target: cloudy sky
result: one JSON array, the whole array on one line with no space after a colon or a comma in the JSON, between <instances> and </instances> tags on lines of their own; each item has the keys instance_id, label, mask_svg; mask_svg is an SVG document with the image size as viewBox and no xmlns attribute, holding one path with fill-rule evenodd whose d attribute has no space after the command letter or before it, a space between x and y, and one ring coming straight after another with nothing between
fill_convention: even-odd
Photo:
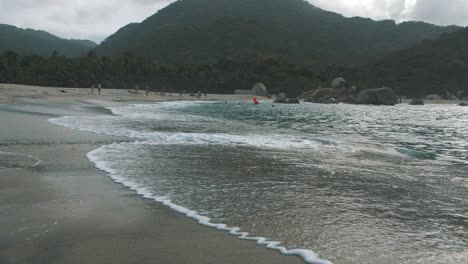
<instances>
[{"instance_id":1,"label":"cloudy sky","mask_svg":"<svg viewBox=\"0 0 468 264\"><path fill-rule=\"evenodd\" d=\"M0 23L9 24L25 28L43 29L61 37L89 39L99 42L123 26L131 22L139 22L175 0L72 0L0 0ZM369 17L375 19L393 19L397 21L414 20L419 20L441 25L454 25L468 26L468 0L307 0L313 4L324 9L340 13L346 16L356 16Z\"/></svg>"}]
</instances>

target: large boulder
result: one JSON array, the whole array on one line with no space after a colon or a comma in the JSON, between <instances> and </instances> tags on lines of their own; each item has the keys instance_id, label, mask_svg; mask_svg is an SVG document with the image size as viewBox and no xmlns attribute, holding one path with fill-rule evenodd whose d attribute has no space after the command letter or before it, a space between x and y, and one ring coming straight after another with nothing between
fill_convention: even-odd
<instances>
[{"instance_id":1,"label":"large boulder","mask_svg":"<svg viewBox=\"0 0 468 264\"><path fill-rule=\"evenodd\" d=\"M281 93L277 95L276 96L276 97L273 102L276 103L285 103L288 98L286 94L287 93Z\"/></svg>"},{"instance_id":2,"label":"large boulder","mask_svg":"<svg viewBox=\"0 0 468 264\"><path fill-rule=\"evenodd\" d=\"M398 100L398 99L394 91L390 88L384 87L385 88L370 89L364 90L359 93L356 99L356 103L360 104L383 105L393 105L397 104Z\"/></svg>"},{"instance_id":3,"label":"large boulder","mask_svg":"<svg viewBox=\"0 0 468 264\"><path fill-rule=\"evenodd\" d=\"M286 94L284 93L280 93L282 94L277 95L273 103L286 104L300 104L299 99L295 98L288 98Z\"/></svg>"},{"instance_id":4,"label":"large boulder","mask_svg":"<svg viewBox=\"0 0 468 264\"><path fill-rule=\"evenodd\" d=\"M304 99L306 100L312 98L312 97L315 93L318 90L309 90L311 91L307 91L303 93L298 97L296 98L300 99Z\"/></svg>"},{"instance_id":5,"label":"large boulder","mask_svg":"<svg viewBox=\"0 0 468 264\"><path fill-rule=\"evenodd\" d=\"M468 103L466 102L462 102L458 105L461 106L468 106Z\"/></svg>"},{"instance_id":6,"label":"large boulder","mask_svg":"<svg viewBox=\"0 0 468 264\"><path fill-rule=\"evenodd\" d=\"M344 78L340 77L338 77L333 80L331 84L332 88L337 89L339 89L346 86L347 84L346 80Z\"/></svg>"},{"instance_id":7,"label":"large boulder","mask_svg":"<svg viewBox=\"0 0 468 264\"><path fill-rule=\"evenodd\" d=\"M253 94L257 96L268 96L268 91L266 87L263 83L258 83L254 85L252 89Z\"/></svg>"},{"instance_id":8,"label":"large boulder","mask_svg":"<svg viewBox=\"0 0 468 264\"><path fill-rule=\"evenodd\" d=\"M288 98L287 100L286 98L285 104L300 104L300 103L299 99L295 98Z\"/></svg>"},{"instance_id":9,"label":"large boulder","mask_svg":"<svg viewBox=\"0 0 468 264\"><path fill-rule=\"evenodd\" d=\"M342 87L344 88L337 89L331 88L323 88L316 90L314 94L311 96L305 99L305 102L318 103L330 104L335 103L353 103L355 99L356 94L352 89L346 88Z\"/></svg>"},{"instance_id":10,"label":"large boulder","mask_svg":"<svg viewBox=\"0 0 468 264\"><path fill-rule=\"evenodd\" d=\"M446 90L445 91L445 99L449 100L453 100L454 101L459 100L458 97L457 97L450 92Z\"/></svg>"},{"instance_id":11,"label":"large boulder","mask_svg":"<svg viewBox=\"0 0 468 264\"><path fill-rule=\"evenodd\" d=\"M305 102L320 103L326 104L331 103L336 103L336 99L339 95L339 91L338 89L330 88L321 88L323 89L318 89L313 95L306 99L305 98Z\"/></svg>"},{"instance_id":12,"label":"large boulder","mask_svg":"<svg viewBox=\"0 0 468 264\"><path fill-rule=\"evenodd\" d=\"M431 94L429 95L428 95L424 98L427 100L442 100L442 97L436 94Z\"/></svg>"},{"instance_id":13,"label":"large boulder","mask_svg":"<svg viewBox=\"0 0 468 264\"><path fill-rule=\"evenodd\" d=\"M409 104L410 105L425 105L424 100L420 99L412 99Z\"/></svg>"}]
</instances>

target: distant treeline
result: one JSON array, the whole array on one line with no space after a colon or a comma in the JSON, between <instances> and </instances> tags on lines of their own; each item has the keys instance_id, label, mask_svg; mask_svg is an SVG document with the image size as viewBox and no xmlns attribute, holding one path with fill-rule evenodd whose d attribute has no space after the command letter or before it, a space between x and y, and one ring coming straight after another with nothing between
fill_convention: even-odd
<instances>
[{"instance_id":1,"label":"distant treeline","mask_svg":"<svg viewBox=\"0 0 468 264\"><path fill-rule=\"evenodd\" d=\"M69 58L62 56L55 52L46 58L38 56L20 56L10 51L0 55L0 82L44 86L67 87L89 87L100 83L105 88L132 89L137 85L142 86L148 85L152 90L161 90L163 86L174 92L185 90L189 92L232 93L237 89L250 89L255 83L262 82L268 87L270 93L275 94L285 92L290 96L297 96L304 92L323 87L329 87L331 80L340 76L348 80L350 86L355 85L360 89L373 88L385 86L393 88L400 96L419 97L429 94L445 94L446 90L456 95L464 90L464 96L468 96L468 57L464 54L449 54L453 49L439 49L440 42L427 42L426 44L404 51L396 53L375 63L358 67L348 67L333 65L326 68L318 68L295 65L278 59L256 57L236 60L222 59L214 64L159 65L147 58L139 57L127 52L117 57L100 57L92 50L87 57ZM435 45L443 55L431 53Z\"/></svg>"},{"instance_id":2,"label":"distant treeline","mask_svg":"<svg viewBox=\"0 0 468 264\"><path fill-rule=\"evenodd\" d=\"M158 65L147 59L126 53L118 57L98 57L92 50L87 57L75 58L68 58L55 53L47 58L36 56L20 56L13 52L9 51L0 56L0 82L32 85L62 87L89 87L98 83L107 88L132 89L136 85L144 86L148 85L154 90L159 90L164 86L175 92L181 90L194 91L206 91L212 93L232 93L237 89L250 89L255 83L262 82L267 85L271 93L277 93L286 91L292 95L296 95L329 82L329 80L322 80L318 71L284 62L279 60L261 58L238 60L223 59L212 65L205 64L197 65Z\"/></svg>"}]
</instances>

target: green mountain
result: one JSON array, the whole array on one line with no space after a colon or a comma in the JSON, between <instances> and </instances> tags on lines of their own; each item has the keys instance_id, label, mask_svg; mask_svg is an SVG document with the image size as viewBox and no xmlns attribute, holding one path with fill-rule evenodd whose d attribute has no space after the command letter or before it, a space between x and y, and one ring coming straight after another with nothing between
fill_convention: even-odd
<instances>
[{"instance_id":1,"label":"green mountain","mask_svg":"<svg viewBox=\"0 0 468 264\"><path fill-rule=\"evenodd\" d=\"M374 87L387 86L392 87L397 90L399 94L415 97L431 94L435 94L446 95L445 91L449 91L453 94L459 94L462 90L465 93L463 97L468 96L468 27L450 34L444 34L439 39L433 40L427 40L410 48L401 51L395 52L376 62L360 67L353 68L335 67L330 67L327 73L328 79L332 76L343 76L355 83L367 87Z\"/></svg>"},{"instance_id":2,"label":"green mountain","mask_svg":"<svg viewBox=\"0 0 468 264\"><path fill-rule=\"evenodd\" d=\"M69 40L63 39L44 31L29 29L22 29L10 25L0 24L0 53L10 50L22 55L31 55L50 56L55 50L61 55L69 57L85 56L89 50L95 48L97 44L88 40L74 40L76 39Z\"/></svg>"},{"instance_id":3,"label":"green mountain","mask_svg":"<svg viewBox=\"0 0 468 264\"><path fill-rule=\"evenodd\" d=\"M179 0L158 12L141 23L129 24L105 40L96 50L99 55L118 56L128 51L140 56L148 57L161 64L185 63L213 63L222 58L241 59L248 57L273 58L289 61L293 63L313 65L334 64L357 65L376 60L393 51L407 48L425 39L438 38L442 33L455 31L458 27L442 27L420 22L409 22L398 24L391 20L379 21L358 17L350 18L318 8L303 0Z\"/></svg>"}]
</instances>

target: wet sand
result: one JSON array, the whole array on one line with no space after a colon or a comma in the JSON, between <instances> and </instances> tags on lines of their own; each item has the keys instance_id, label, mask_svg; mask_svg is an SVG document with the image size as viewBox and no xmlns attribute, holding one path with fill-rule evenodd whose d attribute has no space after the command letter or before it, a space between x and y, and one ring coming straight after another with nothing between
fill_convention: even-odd
<instances>
[{"instance_id":1,"label":"wet sand","mask_svg":"<svg viewBox=\"0 0 468 264\"><path fill-rule=\"evenodd\" d=\"M85 114L89 115L108 114L98 103L79 102L90 98L69 96L50 98L33 98L30 94L19 97L21 89L3 97L4 103L0 103L0 151L4 153L15 153L31 155L31 161L14 159L0 161L0 263L168 263L304 263L299 257L282 255L276 251L270 250L249 241L240 240L223 232L205 227L150 200L145 199L113 181L86 159L85 154L101 145L126 139L114 138L76 131L48 124L47 119L61 115ZM41 159L40 163L35 167L35 158Z\"/></svg>"},{"instance_id":2,"label":"wet sand","mask_svg":"<svg viewBox=\"0 0 468 264\"><path fill-rule=\"evenodd\" d=\"M145 91L140 90L138 94L133 94L134 90L116 89L102 89L101 95L97 95L97 89L94 89L94 94L91 94L91 89L85 88L72 88L46 87L10 84L0 84L0 103L8 103L27 102L38 103L42 102L67 103L83 100L97 100L112 101L116 102L120 101L125 102L133 101L138 102L149 102L187 100L220 100L227 101L252 100L252 95L233 95L209 94L207 98L203 96L200 98L193 96L186 95L180 96L177 92L170 95L166 92L166 96L161 96L160 91L151 91L147 97Z\"/></svg>"}]
</instances>

